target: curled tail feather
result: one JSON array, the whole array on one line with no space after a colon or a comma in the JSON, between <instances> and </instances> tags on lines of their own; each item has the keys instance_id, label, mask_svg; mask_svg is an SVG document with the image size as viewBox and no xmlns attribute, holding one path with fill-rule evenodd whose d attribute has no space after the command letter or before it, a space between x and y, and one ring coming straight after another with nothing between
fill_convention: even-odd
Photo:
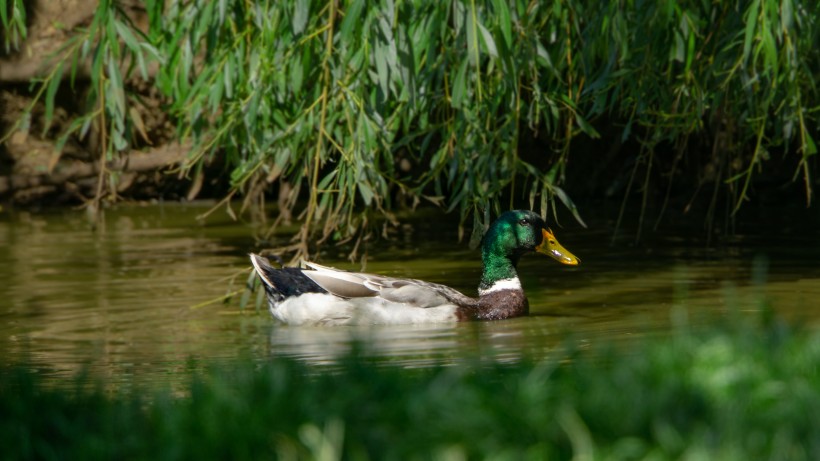
<instances>
[{"instance_id":1,"label":"curled tail feather","mask_svg":"<svg viewBox=\"0 0 820 461\"><path fill-rule=\"evenodd\" d=\"M303 273L303 268L285 267L278 269L274 268L267 259L261 256L251 253L250 258L253 265L264 286L266 293L271 301L275 303L279 303L289 297L297 296L306 293L326 293L326 291Z\"/></svg>"}]
</instances>

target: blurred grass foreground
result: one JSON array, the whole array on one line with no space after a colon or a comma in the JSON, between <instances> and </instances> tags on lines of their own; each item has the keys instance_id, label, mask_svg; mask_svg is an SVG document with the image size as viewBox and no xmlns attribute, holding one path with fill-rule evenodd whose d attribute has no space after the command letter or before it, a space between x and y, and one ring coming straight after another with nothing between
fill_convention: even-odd
<instances>
[{"instance_id":1,"label":"blurred grass foreground","mask_svg":"<svg viewBox=\"0 0 820 461\"><path fill-rule=\"evenodd\" d=\"M342 358L339 367L317 369L291 359L274 358L265 364L242 362L193 373L181 393L155 389L108 393L91 380L79 379L74 387L53 386L24 366L2 369L0 388L0 442L4 459L299 459L749 459L820 459L820 440L816 436L820 421L820 333L796 332L765 315L753 321L736 316L705 331L693 332L682 326L665 338L648 338L614 347L597 346L581 352L569 338L554 359L501 364L486 356L454 365L402 370L359 349Z\"/></svg>"}]
</instances>

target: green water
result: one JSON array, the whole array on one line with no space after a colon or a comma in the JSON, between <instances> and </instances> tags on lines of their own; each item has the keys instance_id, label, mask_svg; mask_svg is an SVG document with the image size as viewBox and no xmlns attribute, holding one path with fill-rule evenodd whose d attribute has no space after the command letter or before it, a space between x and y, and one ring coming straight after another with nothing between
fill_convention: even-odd
<instances>
[{"instance_id":1,"label":"green water","mask_svg":"<svg viewBox=\"0 0 820 461\"><path fill-rule=\"evenodd\" d=\"M697 326L727 312L761 310L764 299L785 317L814 325L820 316L816 303L820 292L820 253L812 234L799 226L759 226L752 217L739 234L708 247L701 233L683 227L650 235L637 247L628 239L611 246L612 222L591 220L587 231L567 220L555 232L561 242L583 260L579 267L560 266L550 259L531 254L523 260L519 271L531 304L532 316L508 321L437 326L319 327L291 327L276 324L265 310L239 309L238 296L228 303L204 304L244 285L250 268L246 253L260 249L252 235L258 230L253 224L232 221L221 209L202 222L195 219L210 206L169 204L146 206L124 205L105 211L104 224L92 231L84 214L78 210L40 211L3 210L0 214L0 358L4 364L28 362L58 384L84 370L114 384L171 382L199 364L248 356L261 361L273 356L295 357L310 363L329 365L350 346L352 337L361 338L380 359L407 367L454 361L477 354L501 361L515 361L523 355L543 357L553 354L567 333L583 344L665 334L675 325ZM379 241L364 246L369 256L366 271L436 281L475 295L480 269L477 252L458 242L453 223L437 225L442 216L430 211L422 217L410 218L391 242ZM362 269L344 259L350 247L326 248L321 263L349 269Z\"/></svg>"}]
</instances>

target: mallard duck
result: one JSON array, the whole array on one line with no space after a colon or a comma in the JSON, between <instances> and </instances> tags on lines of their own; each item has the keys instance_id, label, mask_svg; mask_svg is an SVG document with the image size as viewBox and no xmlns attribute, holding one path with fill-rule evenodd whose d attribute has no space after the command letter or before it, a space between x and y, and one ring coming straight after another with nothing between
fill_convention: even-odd
<instances>
[{"instance_id":1,"label":"mallard duck","mask_svg":"<svg viewBox=\"0 0 820 461\"><path fill-rule=\"evenodd\" d=\"M303 268L288 267L274 268L267 259L255 254L250 255L251 261L265 289L271 314L277 319L287 324L403 324L451 322L473 320L497 320L526 315L530 309L515 269L522 255L532 251L548 255L565 265L577 265L579 260L560 245L539 215L525 209L504 212L489 228L482 241L483 272L478 289L479 298L471 298L450 287L420 280L388 277L372 274L343 271L306 261Z\"/></svg>"}]
</instances>

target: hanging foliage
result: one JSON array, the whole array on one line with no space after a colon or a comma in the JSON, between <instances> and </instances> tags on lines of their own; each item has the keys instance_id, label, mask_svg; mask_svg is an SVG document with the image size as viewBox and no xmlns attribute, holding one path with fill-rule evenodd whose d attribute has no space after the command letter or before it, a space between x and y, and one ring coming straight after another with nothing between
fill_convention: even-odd
<instances>
[{"instance_id":1,"label":"hanging foliage","mask_svg":"<svg viewBox=\"0 0 820 461\"><path fill-rule=\"evenodd\" d=\"M718 173L711 179L729 190L736 210L748 197L750 182L777 145L795 159L795 176L803 179L808 200L811 196L811 158L816 152L818 93L814 78L820 70L817 3L809 0L763 0L720 2L685 0L604 2L581 0L534 2L520 0L380 1L254 1L236 0L144 1L150 24L144 34L123 18L113 0L102 0L93 23L68 45L71 49L38 84L48 119L62 74L74 75L78 62L92 61L88 113L74 122L67 133L83 132L95 116L103 122L104 153L110 157L127 148L135 127L123 81L134 73L151 82L171 101L167 109L177 121L179 138L194 140L183 169L200 171L206 162L224 161L234 193L245 193L247 205L281 183L280 207L304 219L299 249L306 252L308 239L347 238L363 229L371 213L390 213L398 199L428 200L459 212L463 222L472 213L479 228L488 210L527 205L547 214L557 198L583 224L564 187L573 138L599 138L599 130L617 127L616 138L641 144L634 165L644 165L647 178L658 159L682 155L671 149L655 152L658 145L684 146L690 138L725 139L714 159ZM18 0L0 0L6 47L25 35ZM523 159L519 140L534 133L550 141ZM154 73L145 69L151 63L162 63Z\"/></svg>"}]
</instances>

